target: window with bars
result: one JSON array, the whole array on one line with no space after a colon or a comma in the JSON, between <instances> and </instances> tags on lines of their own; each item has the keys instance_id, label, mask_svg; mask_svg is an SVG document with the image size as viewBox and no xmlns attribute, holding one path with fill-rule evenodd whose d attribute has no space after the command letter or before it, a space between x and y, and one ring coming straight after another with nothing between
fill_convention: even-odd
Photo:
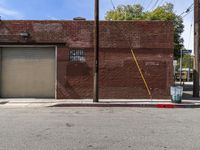
<instances>
[{"instance_id":1,"label":"window with bars","mask_svg":"<svg viewBox=\"0 0 200 150\"><path fill-rule=\"evenodd\" d=\"M84 50L76 49L74 50L70 50L70 54L69 58L71 62L85 62L86 60L85 51Z\"/></svg>"}]
</instances>

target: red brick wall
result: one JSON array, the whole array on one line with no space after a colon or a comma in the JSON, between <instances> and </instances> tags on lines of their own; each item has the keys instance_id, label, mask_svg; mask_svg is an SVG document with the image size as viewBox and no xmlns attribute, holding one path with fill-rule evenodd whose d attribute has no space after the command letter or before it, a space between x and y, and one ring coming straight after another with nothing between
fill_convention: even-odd
<instances>
[{"instance_id":1,"label":"red brick wall","mask_svg":"<svg viewBox=\"0 0 200 150\"><path fill-rule=\"evenodd\" d=\"M127 98L127 99L134 98L149 98L148 94L138 70L135 63L133 61L132 56L129 49L101 49L100 56L100 98L116 98L120 99ZM58 98L92 98L93 78L93 49L85 49L86 53L87 63L74 63L67 60L58 60L58 91L60 91L58 94ZM150 88L153 96L153 98L169 98L169 88L172 83L172 50L168 49L136 49L135 52L145 77Z\"/></svg>"},{"instance_id":2,"label":"red brick wall","mask_svg":"<svg viewBox=\"0 0 200 150\"><path fill-rule=\"evenodd\" d=\"M100 53L100 98L116 98L120 99L127 98L148 98L147 92L138 70L133 62L129 43L135 51L138 60L153 95L153 98L168 98L170 85L172 84L172 73L173 69L172 65L173 57L173 28L172 23L168 22L152 21L154 22L142 21L117 21L109 22L105 21L100 23L100 44L101 48ZM43 44L41 45L52 44L58 46L57 53L57 99L67 98L66 99L92 98L93 78L93 23L90 21L2 21L0 24L0 44L5 44L14 45L19 44L32 45ZM74 63L69 61L69 50L75 48L84 49L86 52L86 63ZM29 32L31 36L28 40L25 40L19 36L19 33L25 31Z\"/></svg>"},{"instance_id":3,"label":"red brick wall","mask_svg":"<svg viewBox=\"0 0 200 150\"><path fill-rule=\"evenodd\" d=\"M69 47L78 48L93 48L93 23L90 21L0 21L0 44L37 44L60 44L58 43L65 44ZM173 27L171 22L153 21L102 21L100 24L100 44L102 48L129 48L128 42L125 38L130 40L132 47L137 48L173 48ZM30 33L30 38L25 42L20 36L20 32L25 32L25 31Z\"/></svg>"}]
</instances>

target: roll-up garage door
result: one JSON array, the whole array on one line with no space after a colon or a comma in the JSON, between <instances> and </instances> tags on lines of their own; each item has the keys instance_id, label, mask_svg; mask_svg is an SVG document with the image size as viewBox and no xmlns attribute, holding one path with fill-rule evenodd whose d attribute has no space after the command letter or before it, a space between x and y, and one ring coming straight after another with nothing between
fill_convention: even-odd
<instances>
[{"instance_id":1,"label":"roll-up garage door","mask_svg":"<svg viewBox=\"0 0 200 150\"><path fill-rule=\"evenodd\" d=\"M10 48L2 48L1 53L1 90L1 97L10 98L55 98L55 48L40 47L28 47L24 48L16 47Z\"/></svg>"}]
</instances>

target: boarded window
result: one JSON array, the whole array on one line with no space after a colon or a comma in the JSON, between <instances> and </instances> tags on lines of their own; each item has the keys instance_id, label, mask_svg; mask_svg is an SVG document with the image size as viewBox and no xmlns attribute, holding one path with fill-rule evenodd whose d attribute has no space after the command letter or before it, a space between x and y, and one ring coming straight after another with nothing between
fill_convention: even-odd
<instances>
[{"instance_id":1,"label":"boarded window","mask_svg":"<svg viewBox=\"0 0 200 150\"><path fill-rule=\"evenodd\" d=\"M71 62L85 62L86 60L85 52L86 51L77 49L75 50L70 50L70 58L69 58Z\"/></svg>"}]
</instances>

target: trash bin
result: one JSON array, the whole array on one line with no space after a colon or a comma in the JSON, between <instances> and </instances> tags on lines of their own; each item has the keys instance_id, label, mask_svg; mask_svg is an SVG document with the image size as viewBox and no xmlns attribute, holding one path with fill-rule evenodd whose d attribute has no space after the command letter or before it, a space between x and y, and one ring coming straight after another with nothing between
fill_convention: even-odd
<instances>
[{"instance_id":1,"label":"trash bin","mask_svg":"<svg viewBox=\"0 0 200 150\"><path fill-rule=\"evenodd\" d=\"M172 86L171 89L171 99L172 103L181 103L182 102L183 88L182 86Z\"/></svg>"}]
</instances>

